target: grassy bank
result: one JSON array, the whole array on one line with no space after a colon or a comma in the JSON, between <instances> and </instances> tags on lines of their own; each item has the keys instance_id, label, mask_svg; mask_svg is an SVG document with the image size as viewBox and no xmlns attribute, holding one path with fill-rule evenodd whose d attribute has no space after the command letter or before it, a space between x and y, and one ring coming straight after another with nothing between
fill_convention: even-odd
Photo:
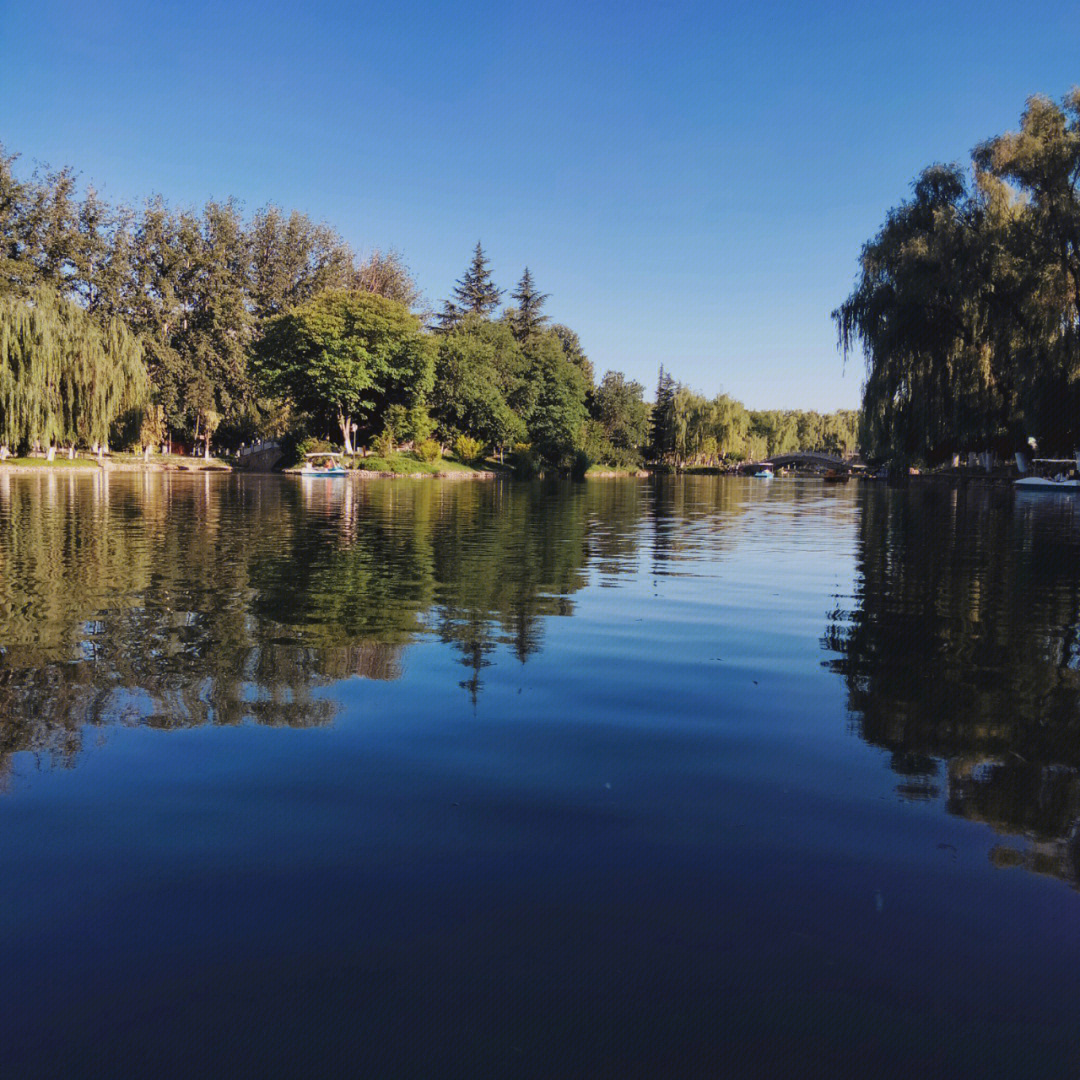
<instances>
[{"instance_id":1,"label":"grassy bank","mask_svg":"<svg viewBox=\"0 0 1080 1080\"><path fill-rule=\"evenodd\" d=\"M373 455L352 459L352 465L357 471L386 473L394 475L441 475L487 471L483 468L475 468L451 458L442 458L434 462L426 462L413 452L403 452L384 457Z\"/></svg>"},{"instance_id":2,"label":"grassy bank","mask_svg":"<svg viewBox=\"0 0 1080 1080\"><path fill-rule=\"evenodd\" d=\"M73 459L59 455L51 462L42 457L12 457L0 462L0 472L95 472L105 470L134 471L227 471L231 468L227 463L211 458L208 462L205 458L174 455L155 455L147 460L140 454L121 454L106 455L101 463L94 455L77 456Z\"/></svg>"},{"instance_id":3,"label":"grassy bank","mask_svg":"<svg viewBox=\"0 0 1080 1080\"><path fill-rule=\"evenodd\" d=\"M647 477L650 473L642 468L620 468L599 464L594 464L588 468L585 475L587 479L608 478L626 478Z\"/></svg>"},{"instance_id":4,"label":"grassy bank","mask_svg":"<svg viewBox=\"0 0 1080 1080\"><path fill-rule=\"evenodd\" d=\"M415 452L405 451L386 456L370 455L365 457L342 455L341 459L346 468L359 474L375 477L407 477L486 478L497 475L510 475L512 471L509 466L501 465L493 460L469 464L447 456L433 462L423 461ZM292 473L300 472L300 465L285 471Z\"/></svg>"},{"instance_id":5,"label":"grassy bank","mask_svg":"<svg viewBox=\"0 0 1080 1080\"><path fill-rule=\"evenodd\" d=\"M70 459L66 457L57 457L54 461L50 462L43 458L23 457L9 457L0 463L0 469L5 469L13 471L24 471L29 470L46 471L96 470L100 468L94 459L82 458Z\"/></svg>"}]
</instances>

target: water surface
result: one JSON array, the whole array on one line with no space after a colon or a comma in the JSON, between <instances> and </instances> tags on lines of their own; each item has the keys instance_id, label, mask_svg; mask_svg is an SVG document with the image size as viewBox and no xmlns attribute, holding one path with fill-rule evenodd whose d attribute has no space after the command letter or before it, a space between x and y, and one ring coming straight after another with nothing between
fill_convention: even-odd
<instances>
[{"instance_id":1,"label":"water surface","mask_svg":"<svg viewBox=\"0 0 1080 1080\"><path fill-rule=\"evenodd\" d=\"M1080 510L1066 497L715 478L546 485L109 474L0 477L0 1075L15 1076L939 1076L1074 1075L1080 1065L1080 571Z\"/></svg>"}]
</instances>

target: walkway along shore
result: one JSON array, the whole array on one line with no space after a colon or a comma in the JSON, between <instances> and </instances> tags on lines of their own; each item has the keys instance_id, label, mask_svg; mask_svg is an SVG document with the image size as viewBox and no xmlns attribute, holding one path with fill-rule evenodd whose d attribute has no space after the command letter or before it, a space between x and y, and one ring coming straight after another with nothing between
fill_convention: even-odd
<instances>
[{"instance_id":1,"label":"walkway along shore","mask_svg":"<svg viewBox=\"0 0 1080 1080\"><path fill-rule=\"evenodd\" d=\"M44 459L19 459L0 462L0 474L90 474L104 472L159 473L169 472L194 473L214 472L259 475L300 476L299 470L265 471L247 470L218 459L186 458L114 460L90 458L64 459L49 462ZM366 479L436 479L459 480L493 480L504 474L486 470L395 473L395 472L357 469L349 471L348 475Z\"/></svg>"}]
</instances>

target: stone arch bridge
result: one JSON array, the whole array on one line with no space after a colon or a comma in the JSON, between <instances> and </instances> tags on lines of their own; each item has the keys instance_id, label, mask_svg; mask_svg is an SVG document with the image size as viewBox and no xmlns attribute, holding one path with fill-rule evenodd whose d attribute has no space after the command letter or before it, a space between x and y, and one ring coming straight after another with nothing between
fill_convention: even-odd
<instances>
[{"instance_id":1,"label":"stone arch bridge","mask_svg":"<svg viewBox=\"0 0 1080 1080\"><path fill-rule=\"evenodd\" d=\"M281 460L283 456L282 448L277 440L265 440L256 443L241 447L237 454L239 467L245 470L265 472L272 471Z\"/></svg>"},{"instance_id":2,"label":"stone arch bridge","mask_svg":"<svg viewBox=\"0 0 1080 1080\"><path fill-rule=\"evenodd\" d=\"M773 456L768 460L777 468L796 467L801 468L849 470L855 462L837 456L815 452L796 452Z\"/></svg>"}]
</instances>

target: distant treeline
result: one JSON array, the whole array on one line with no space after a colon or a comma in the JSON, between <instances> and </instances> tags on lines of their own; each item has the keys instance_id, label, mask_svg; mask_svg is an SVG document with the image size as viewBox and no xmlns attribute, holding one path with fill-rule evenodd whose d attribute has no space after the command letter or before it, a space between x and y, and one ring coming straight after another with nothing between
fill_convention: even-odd
<instances>
[{"instance_id":1,"label":"distant treeline","mask_svg":"<svg viewBox=\"0 0 1080 1080\"><path fill-rule=\"evenodd\" d=\"M227 448L266 437L332 436L348 451L363 445L459 446L459 454L510 451L526 471L552 467L580 470L593 461L631 468L645 460L708 464L799 449L854 450L858 431L855 413L751 412L726 395L707 401L661 372L655 408L645 400L643 385L611 371L598 383L577 334L545 314L546 300L526 267L505 306L479 242L451 297L431 311L398 252L377 252L359 259L333 228L271 205L245 218L236 201L209 202L200 210L172 208L158 195L135 207L109 205L91 188L80 190L71 168L16 176L16 157L0 151L0 443L15 451L46 445L143 447L177 439Z\"/></svg>"},{"instance_id":2,"label":"distant treeline","mask_svg":"<svg viewBox=\"0 0 1080 1080\"><path fill-rule=\"evenodd\" d=\"M853 455L858 448L859 414L854 410L842 410L827 414L794 410L748 411L740 402L722 394L710 401L678 383L661 368L655 404L652 410L650 445L656 458L680 464L718 464L724 460L758 460L799 450L823 452L843 456Z\"/></svg>"},{"instance_id":3,"label":"distant treeline","mask_svg":"<svg viewBox=\"0 0 1080 1080\"><path fill-rule=\"evenodd\" d=\"M991 450L1006 454L1026 448L1033 437L1041 454L1070 455L1080 442L1080 92L1074 89L1059 105L1040 96L1029 99L1018 131L990 139L974 149L970 183L966 171L955 165L931 165L916 179L912 198L889 212L881 231L862 249L860 281L848 299L834 313L844 351L861 344L868 365L863 404L863 449L871 456L938 462L957 452Z\"/></svg>"}]
</instances>

